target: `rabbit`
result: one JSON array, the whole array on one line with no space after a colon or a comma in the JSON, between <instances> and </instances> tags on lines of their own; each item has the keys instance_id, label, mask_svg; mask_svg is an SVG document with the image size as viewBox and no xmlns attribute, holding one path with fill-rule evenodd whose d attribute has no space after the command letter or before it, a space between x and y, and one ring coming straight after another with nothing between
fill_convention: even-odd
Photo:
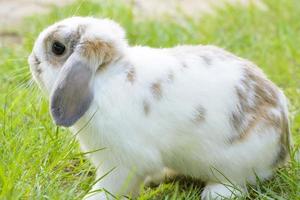
<instances>
[{"instance_id":1,"label":"rabbit","mask_svg":"<svg viewBox=\"0 0 300 200\"><path fill-rule=\"evenodd\" d=\"M290 136L287 99L282 91L264 75L259 68L249 61L212 45L181 45L171 48L154 48L143 46L129 46L124 29L117 23L111 20L91 17L71 17L51 25L39 34L28 60L32 76L49 100L51 115L55 124L59 126L68 127L78 140L82 151L91 152L87 156L96 168L97 181L84 199L92 200L113 199L112 195L119 198L137 198L142 185L152 177L159 182L164 180L164 171L170 170L174 174L195 178L204 181L206 185L201 193L201 200L231 198L247 194L246 183L255 184L258 176L262 181L274 175L274 170L286 163L289 158ZM96 150L104 148L101 152Z\"/></svg>"}]
</instances>

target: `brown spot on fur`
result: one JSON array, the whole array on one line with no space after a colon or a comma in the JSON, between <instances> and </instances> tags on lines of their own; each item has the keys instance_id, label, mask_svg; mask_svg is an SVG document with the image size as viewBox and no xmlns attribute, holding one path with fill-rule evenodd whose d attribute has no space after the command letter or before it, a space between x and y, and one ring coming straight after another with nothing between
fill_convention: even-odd
<instances>
[{"instance_id":1,"label":"brown spot on fur","mask_svg":"<svg viewBox=\"0 0 300 200\"><path fill-rule=\"evenodd\" d=\"M143 106L144 114L147 116L149 114L150 110L150 106L148 102L147 101L143 101Z\"/></svg>"},{"instance_id":2,"label":"brown spot on fur","mask_svg":"<svg viewBox=\"0 0 300 200\"><path fill-rule=\"evenodd\" d=\"M280 130L281 126L280 125L281 117L271 112L273 109L278 110L278 93L279 91L273 83L267 79L261 71L258 68L248 63L244 66L244 77L241 81L240 85L236 86L236 92L238 99L238 105L235 111L231 115L231 123L239 135L237 138L232 139L232 142L239 142L244 140L249 135L259 122L262 122Z\"/></svg>"},{"instance_id":3,"label":"brown spot on fur","mask_svg":"<svg viewBox=\"0 0 300 200\"><path fill-rule=\"evenodd\" d=\"M254 81L256 84L255 91L257 95L257 101L260 103L265 103L269 105L270 106L276 107L277 105L277 97L278 89L274 85L272 82L265 78L263 73L259 70L253 66L246 66L245 69L245 73L246 79Z\"/></svg>"},{"instance_id":4,"label":"brown spot on fur","mask_svg":"<svg viewBox=\"0 0 300 200\"><path fill-rule=\"evenodd\" d=\"M235 129L235 130L239 130L242 126L243 121L242 118L242 113L240 111L236 111L231 113L231 119L230 117L231 123Z\"/></svg>"},{"instance_id":5,"label":"brown spot on fur","mask_svg":"<svg viewBox=\"0 0 300 200\"><path fill-rule=\"evenodd\" d=\"M188 68L187 63L186 65L185 61L183 61L179 60L181 65L181 69L182 71Z\"/></svg>"},{"instance_id":6,"label":"brown spot on fur","mask_svg":"<svg viewBox=\"0 0 300 200\"><path fill-rule=\"evenodd\" d=\"M109 43L99 39L94 39L96 40L87 40L80 42L79 46L80 45L83 56L89 59L99 57L101 60L103 64L109 63L116 55L115 47L114 49L112 45L112 44Z\"/></svg>"},{"instance_id":7,"label":"brown spot on fur","mask_svg":"<svg viewBox=\"0 0 300 200\"><path fill-rule=\"evenodd\" d=\"M282 134L281 141L280 141L282 145L286 146L286 147L290 148L290 144L291 140L290 138L291 134L290 131L290 127L288 117L288 115L283 109L281 113L282 115Z\"/></svg>"},{"instance_id":8,"label":"brown spot on fur","mask_svg":"<svg viewBox=\"0 0 300 200\"><path fill-rule=\"evenodd\" d=\"M290 147L290 133L288 117L284 110L282 110L281 113L282 120L281 121L281 127L282 132L280 138L279 144L279 148L280 148L276 158L275 159L273 165L275 167L285 164L289 157Z\"/></svg>"},{"instance_id":9,"label":"brown spot on fur","mask_svg":"<svg viewBox=\"0 0 300 200\"><path fill-rule=\"evenodd\" d=\"M203 122L205 119L205 115L206 111L202 106L198 106L195 112L195 116L193 120L193 122L197 124Z\"/></svg>"},{"instance_id":10,"label":"brown spot on fur","mask_svg":"<svg viewBox=\"0 0 300 200\"><path fill-rule=\"evenodd\" d=\"M277 167L281 165L285 164L285 163L288 158L289 152L287 146L286 146L282 144L279 145L279 150L275 159L272 165L273 167Z\"/></svg>"},{"instance_id":11,"label":"brown spot on fur","mask_svg":"<svg viewBox=\"0 0 300 200\"><path fill-rule=\"evenodd\" d=\"M154 83L151 85L151 91L153 95L157 100L161 99L162 95L162 91L161 84L159 81Z\"/></svg>"},{"instance_id":12,"label":"brown spot on fur","mask_svg":"<svg viewBox=\"0 0 300 200\"><path fill-rule=\"evenodd\" d=\"M200 56L204 62L208 65L211 65L212 61L212 59L207 55L200 55Z\"/></svg>"},{"instance_id":13,"label":"brown spot on fur","mask_svg":"<svg viewBox=\"0 0 300 200\"><path fill-rule=\"evenodd\" d=\"M127 80L132 84L133 84L136 78L136 72L134 68L132 66L127 73Z\"/></svg>"}]
</instances>

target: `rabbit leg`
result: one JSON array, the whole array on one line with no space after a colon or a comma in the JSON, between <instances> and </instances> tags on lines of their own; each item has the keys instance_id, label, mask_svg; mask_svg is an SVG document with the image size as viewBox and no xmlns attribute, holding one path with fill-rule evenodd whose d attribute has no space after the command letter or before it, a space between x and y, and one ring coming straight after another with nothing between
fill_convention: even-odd
<instances>
[{"instance_id":1,"label":"rabbit leg","mask_svg":"<svg viewBox=\"0 0 300 200\"><path fill-rule=\"evenodd\" d=\"M93 187L89 194L84 197L84 200L103 200L116 199L112 196L122 199L126 197L136 197L139 193L140 186L142 185L144 178L141 176L136 175L133 171L121 166L116 168L106 175L105 174L110 170L106 171L97 172L97 178L96 180L103 176Z\"/></svg>"},{"instance_id":2,"label":"rabbit leg","mask_svg":"<svg viewBox=\"0 0 300 200\"><path fill-rule=\"evenodd\" d=\"M160 184L161 183L165 182L167 180L175 179L175 177L179 175L178 173L171 169L165 167L160 171L151 175L152 176L148 176L145 181L145 186L156 186Z\"/></svg>"},{"instance_id":3,"label":"rabbit leg","mask_svg":"<svg viewBox=\"0 0 300 200\"><path fill-rule=\"evenodd\" d=\"M208 182L201 194L201 200L218 200L232 198L238 196L243 196L247 191L246 186L234 185L231 183L218 183L210 182L209 184Z\"/></svg>"}]
</instances>

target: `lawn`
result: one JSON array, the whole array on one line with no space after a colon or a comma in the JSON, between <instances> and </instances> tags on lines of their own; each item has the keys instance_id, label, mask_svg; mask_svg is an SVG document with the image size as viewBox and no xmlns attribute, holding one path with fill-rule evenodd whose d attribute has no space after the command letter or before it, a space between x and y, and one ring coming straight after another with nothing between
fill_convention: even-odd
<instances>
[{"instance_id":1,"label":"lawn","mask_svg":"<svg viewBox=\"0 0 300 200\"><path fill-rule=\"evenodd\" d=\"M182 15L175 19L166 17L160 20L138 19L134 18L131 7L123 5L114 0L108 1L100 0L100 5L88 0L78 2L64 8L54 9L50 14L32 17L25 20L23 26L17 31L25 38L23 44L0 48L0 178L0 199L81 199L92 185L94 180L94 169L86 159L84 153L80 152L78 144L68 130L56 127L52 122L48 110L48 103L31 80L30 74L27 63L27 57L38 34L41 30L57 20L74 15L89 15L112 18L120 23L127 31L129 43L157 47L170 47L177 44L213 44L224 48L240 56L250 59L263 69L270 79L282 88L289 99L290 118L295 148L291 160L287 166L278 170L274 178L264 183L260 183L255 187L249 186L249 196L243 199L287 199L292 200L300 199L300 164L296 160L296 153L300 146L300 0L265 0L267 10L263 10L253 7L228 6L218 10L217 14L204 16L199 20L191 19ZM185 180L164 184L158 187L144 189L141 195L140 200L153 199L198 199L201 191L200 184Z\"/></svg>"}]
</instances>

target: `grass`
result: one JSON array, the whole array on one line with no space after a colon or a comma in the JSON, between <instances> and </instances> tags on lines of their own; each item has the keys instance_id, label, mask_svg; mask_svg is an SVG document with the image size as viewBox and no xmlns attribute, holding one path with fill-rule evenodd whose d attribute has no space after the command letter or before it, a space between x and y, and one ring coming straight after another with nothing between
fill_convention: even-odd
<instances>
[{"instance_id":1,"label":"grass","mask_svg":"<svg viewBox=\"0 0 300 200\"><path fill-rule=\"evenodd\" d=\"M296 151L300 145L300 22L299 18L300 4L299 0L265 0L268 10L261 10L251 6L246 8L229 6L223 9L219 9L216 15L203 17L200 22L183 16L179 18L180 23L166 17L158 21L146 19L135 19L130 7L111 1L100 0L100 5L89 1L79 2L61 9L54 9L50 14L32 17L26 20L23 25L18 31L25 39L22 45L11 47L0 47L0 176L0 199L81 199L89 189L94 179L94 169L80 152L78 144L72 135L66 130L54 126L48 113L48 102L31 82L26 59L38 34L43 28L57 20L74 15L91 15L111 18L121 23L127 31L130 44L149 45L155 47L168 47L178 44L215 44L253 61L261 67L271 79L284 90L290 101L290 117L295 149L291 161L288 166L278 170L274 178L255 187L249 186L249 196L242 199L284 199L295 200L300 198L300 164L296 160ZM140 199L199 199L200 187L197 183L186 181L178 181L164 184L156 188L147 188L143 190Z\"/></svg>"}]
</instances>

